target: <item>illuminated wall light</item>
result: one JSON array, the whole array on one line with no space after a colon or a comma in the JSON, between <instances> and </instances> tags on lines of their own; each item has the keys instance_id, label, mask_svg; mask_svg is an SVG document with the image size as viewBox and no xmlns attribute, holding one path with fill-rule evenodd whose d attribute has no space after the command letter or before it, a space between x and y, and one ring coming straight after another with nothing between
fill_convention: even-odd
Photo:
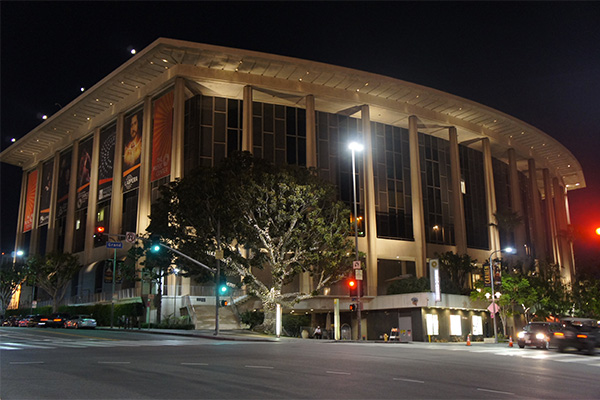
<instances>
[{"instance_id":1,"label":"illuminated wall light","mask_svg":"<svg viewBox=\"0 0 600 400\"><path fill-rule=\"evenodd\" d=\"M168 60L164 59L161 60L165 63L168 63Z\"/></svg>"},{"instance_id":2,"label":"illuminated wall light","mask_svg":"<svg viewBox=\"0 0 600 400\"><path fill-rule=\"evenodd\" d=\"M136 53L136 50L135 49L131 49L130 53L133 55L137 54Z\"/></svg>"},{"instance_id":3,"label":"illuminated wall light","mask_svg":"<svg viewBox=\"0 0 600 400\"><path fill-rule=\"evenodd\" d=\"M84 92L85 90L84 86L83 88L82 86L80 89L81 92Z\"/></svg>"},{"instance_id":4,"label":"illuminated wall light","mask_svg":"<svg viewBox=\"0 0 600 400\"><path fill-rule=\"evenodd\" d=\"M44 120L46 120L48 118L47 115L43 115L42 118Z\"/></svg>"}]
</instances>

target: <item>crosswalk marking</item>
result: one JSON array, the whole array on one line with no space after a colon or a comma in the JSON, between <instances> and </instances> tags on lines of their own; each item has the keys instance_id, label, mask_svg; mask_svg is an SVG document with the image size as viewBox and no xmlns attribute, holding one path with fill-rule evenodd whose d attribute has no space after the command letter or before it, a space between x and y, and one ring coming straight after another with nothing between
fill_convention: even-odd
<instances>
[{"instance_id":1,"label":"crosswalk marking","mask_svg":"<svg viewBox=\"0 0 600 400\"><path fill-rule=\"evenodd\" d=\"M67 340L63 339L49 340L45 339L27 343L23 342L0 342L0 350L14 351L17 350L38 349L42 350L46 349L67 348L78 349L98 347L99 348L128 347L178 346L187 345L196 345L201 344L197 341L191 340L117 340L110 341L94 340Z\"/></svg>"}]
</instances>

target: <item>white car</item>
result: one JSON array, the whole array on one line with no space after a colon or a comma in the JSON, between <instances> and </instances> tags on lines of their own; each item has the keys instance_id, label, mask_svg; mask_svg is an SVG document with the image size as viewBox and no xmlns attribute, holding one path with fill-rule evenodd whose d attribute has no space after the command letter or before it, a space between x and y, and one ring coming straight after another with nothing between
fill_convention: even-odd
<instances>
[{"instance_id":1,"label":"white car","mask_svg":"<svg viewBox=\"0 0 600 400\"><path fill-rule=\"evenodd\" d=\"M88 315L77 315L68 320L65 324L65 328L73 328L77 329L84 328L94 329L97 325L97 321Z\"/></svg>"}]
</instances>

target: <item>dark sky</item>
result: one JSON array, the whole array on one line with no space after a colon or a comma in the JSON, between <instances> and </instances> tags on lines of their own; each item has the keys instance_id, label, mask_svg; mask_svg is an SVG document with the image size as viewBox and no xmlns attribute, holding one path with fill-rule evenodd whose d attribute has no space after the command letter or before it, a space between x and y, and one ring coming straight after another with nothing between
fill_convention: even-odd
<instances>
[{"instance_id":1,"label":"dark sky","mask_svg":"<svg viewBox=\"0 0 600 400\"><path fill-rule=\"evenodd\" d=\"M129 59L131 46L140 50L159 37L165 37L289 56L378 73L451 93L486 105L525 121L557 139L573 153L583 167L588 188L569 192L572 222L578 233L576 252L580 261L587 262L595 255L595 265L600 257L600 239L593 231L600 223L600 164L597 160L600 142L600 3L596 2L418 2L295 2L256 3L252 2L13 2L1 1L1 127L2 149L10 145L10 138L23 136L40 123L42 114L52 115L80 94L80 87L89 88ZM3 251L11 251L13 247L21 173L18 169L2 164L1 211L1 243Z\"/></svg>"}]
</instances>

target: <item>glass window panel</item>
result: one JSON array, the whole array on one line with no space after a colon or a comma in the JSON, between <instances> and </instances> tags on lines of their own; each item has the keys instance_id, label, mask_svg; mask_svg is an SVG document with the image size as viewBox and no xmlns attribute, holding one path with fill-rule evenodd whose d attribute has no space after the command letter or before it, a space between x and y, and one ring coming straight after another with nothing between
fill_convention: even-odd
<instances>
[{"instance_id":1,"label":"glass window panel","mask_svg":"<svg viewBox=\"0 0 600 400\"><path fill-rule=\"evenodd\" d=\"M228 111L227 115L227 119L228 123L227 124L228 128L239 128L239 101L234 99L228 99L227 104Z\"/></svg>"},{"instance_id":2,"label":"glass window panel","mask_svg":"<svg viewBox=\"0 0 600 400\"><path fill-rule=\"evenodd\" d=\"M212 156L212 127L201 127L201 140L200 155L203 156L208 157Z\"/></svg>"},{"instance_id":3,"label":"glass window panel","mask_svg":"<svg viewBox=\"0 0 600 400\"><path fill-rule=\"evenodd\" d=\"M264 104L263 109L263 128L265 132L273 132L274 126L274 106L271 104Z\"/></svg>"},{"instance_id":4,"label":"glass window panel","mask_svg":"<svg viewBox=\"0 0 600 400\"><path fill-rule=\"evenodd\" d=\"M215 113L214 117L215 117L214 133L215 135L215 142L219 142L223 143L225 142L226 132L226 128L225 123L226 115L223 113Z\"/></svg>"},{"instance_id":5,"label":"glass window panel","mask_svg":"<svg viewBox=\"0 0 600 400\"><path fill-rule=\"evenodd\" d=\"M276 148L279 149L284 149L285 147L285 125L283 120L275 120L275 132Z\"/></svg>"},{"instance_id":6,"label":"glass window panel","mask_svg":"<svg viewBox=\"0 0 600 400\"><path fill-rule=\"evenodd\" d=\"M225 112L227 103L226 104L226 99L218 97L216 97L214 98L215 102L215 111Z\"/></svg>"},{"instance_id":7,"label":"glass window panel","mask_svg":"<svg viewBox=\"0 0 600 400\"><path fill-rule=\"evenodd\" d=\"M274 135L272 134L265 134L264 137L264 145L263 150L264 148L263 156L267 161L272 162L274 161Z\"/></svg>"},{"instance_id":8,"label":"glass window panel","mask_svg":"<svg viewBox=\"0 0 600 400\"><path fill-rule=\"evenodd\" d=\"M302 109L297 109L297 118L298 136L305 137L306 137L306 110Z\"/></svg>"},{"instance_id":9,"label":"glass window panel","mask_svg":"<svg viewBox=\"0 0 600 400\"><path fill-rule=\"evenodd\" d=\"M203 95L202 99L201 120L201 124L204 125L212 125L213 121L213 97L204 97Z\"/></svg>"},{"instance_id":10,"label":"glass window panel","mask_svg":"<svg viewBox=\"0 0 600 400\"><path fill-rule=\"evenodd\" d=\"M280 105L275 105L275 118L280 119L284 119L285 117L285 107Z\"/></svg>"}]
</instances>

